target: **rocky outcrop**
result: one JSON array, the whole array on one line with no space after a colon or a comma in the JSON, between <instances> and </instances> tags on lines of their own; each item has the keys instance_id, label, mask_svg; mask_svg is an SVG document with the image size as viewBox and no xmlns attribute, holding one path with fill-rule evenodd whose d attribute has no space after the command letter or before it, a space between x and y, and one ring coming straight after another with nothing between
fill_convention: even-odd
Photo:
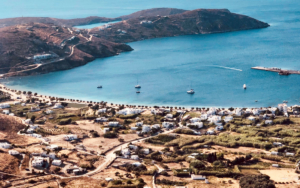
<instances>
[{"instance_id":1,"label":"rocky outcrop","mask_svg":"<svg viewBox=\"0 0 300 188\"><path fill-rule=\"evenodd\" d=\"M227 32L243 30L264 28L269 27L269 24L260 21L250 17L233 13L226 9L197 9L199 10L187 11L181 14L177 14L169 16L160 16L140 17L112 24L110 28L103 29L95 28L89 33L95 33L99 37L110 41L119 42L130 42L153 38L168 37L182 35L203 34Z\"/></svg>"}]
</instances>

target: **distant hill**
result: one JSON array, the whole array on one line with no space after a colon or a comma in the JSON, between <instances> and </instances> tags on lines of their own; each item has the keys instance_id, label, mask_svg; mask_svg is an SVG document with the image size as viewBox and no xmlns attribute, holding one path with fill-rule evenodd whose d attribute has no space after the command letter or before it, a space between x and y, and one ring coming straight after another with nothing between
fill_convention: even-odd
<instances>
[{"instance_id":1,"label":"distant hill","mask_svg":"<svg viewBox=\"0 0 300 188\"><path fill-rule=\"evenodd\" d=\"M180 14L187 11L187 10L172 8L151 8L153 9L148 9L139 11L131 14L119 17L120 18L123 20L125 20L135 18L143 17L158 16L156 15L163 16L167 16L171 15Z\"/></svg>"},{"instance_id":2,"label":"distant hill","mask_svg":"<svg viewBox=\"0 0 300 188\"><path fill-rule=\"evenodd\" d=\"M9 26L0 29L0 72L4 77L15 76L21 76L39 74L68 69L83 65L97 58L102 58L117 55L122 52L134 50L129 45L125 43L155 38L180 36L181 35L187 35L206 34L237 31L244 30L264 28L269 27L269 24L255 19L248 16L232 13L226 9L200 9L188 11L178 9L162 8L138 11L136 13L115 19L123 20L119 22L87 30L85 29L80 30L62 26L67 25L79 25L85 23L92 23L109 20L106 18L94 17L90 17L83 19L74 19L68 20L49 18L37 18L27 19L27 21L37 21L28 23ZM34 56L46 53L51 54L51 58L43 60L35 60ZM22 22L26 22L26 18L14 18L11 24Z\"/></svg>"},{"instance_id":3,"label":"distant hill","mask_svg":"<svg viewBox=\"0 0 300 188\"><path fill-rule=\"evenodd\" d=\"M22 17L12 18L0 19L0 28L9 26L16 25L31 23L31 22L40 23L53 24L58 26L62 26L71 27L79 25L86 25L98 23L114 21L118 20L119 19L112 18L108 18L95 16L91 16L91 17L82 18L70 19L61 19L46 17Z\"/></svg>"}]
</instances>

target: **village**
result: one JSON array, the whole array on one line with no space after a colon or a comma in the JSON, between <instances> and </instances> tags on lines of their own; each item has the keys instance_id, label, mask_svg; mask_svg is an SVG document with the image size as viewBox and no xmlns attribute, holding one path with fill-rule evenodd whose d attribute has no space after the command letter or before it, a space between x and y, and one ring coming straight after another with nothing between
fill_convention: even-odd
<instances>
[{"instance_id":1,"label":"village","mask_svg":"<svg viewBox=\"0 0 300 188\"><path fill-rule=\"evenodd\" d=\"M239 179L244 176L254 174L266 174L275 182L277 188L285 185L296 188L299 184L299 160L300 152L299 148L300 122L300 106L289 106L285 103L280 104L276 107L256 108L192 108L161 106L144 106L128 105L60 98L49 96L44 96L31 92L13 90L1 85L0 121L1 125L0 134L0 170L2 187L69 187L81 185L89 185L93 187L196 187L239 187Z\"/></svg>"}]
</instances>

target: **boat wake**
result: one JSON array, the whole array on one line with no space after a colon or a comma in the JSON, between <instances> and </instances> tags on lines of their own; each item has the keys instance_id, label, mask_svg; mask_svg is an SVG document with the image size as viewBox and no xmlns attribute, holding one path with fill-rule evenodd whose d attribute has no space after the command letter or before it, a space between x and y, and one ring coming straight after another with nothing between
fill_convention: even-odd
<instances>
[{"instance_id":1,"label":"boat wake","mask_svg":"<svg viewBox=\"0 0 300 188\"><path fill-rule=\"evenodd\" d=\"M227 69L239 71L243 71L241 69L231 68L232 67L219 66L213 66L216 67Z\"/></svg>"}]
</instances>

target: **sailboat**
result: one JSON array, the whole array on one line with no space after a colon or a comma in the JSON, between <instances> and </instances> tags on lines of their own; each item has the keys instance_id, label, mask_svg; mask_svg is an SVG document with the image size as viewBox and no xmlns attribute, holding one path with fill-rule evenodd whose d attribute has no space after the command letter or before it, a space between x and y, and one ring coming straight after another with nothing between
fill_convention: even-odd
<instances>
[{"instance_id":1,"label":"sailboat","mask_svg":"<svg viewBox=\"0 0 300 188\"><path fill-rule=\"evenodd\" d=\"M243 87L245 90L247 88L246 84L244 84Z\"/></svg>"},{"instance_id":2,"label":"sailboat","mask_svg":"<svg viewBox=\"0 0 300 188\"><path fill-rule=\"evenodd\" d=\"M138 79L137 81L137 85L135 85L135 88L141 88L141 87L138 83Z\"/></svg>"},{"instance_id":3,"label":"sailboat","mask_svg":"<svg viewBox=\"0 0 300 188\"><path fill-rule=\"evenodd\" d=\"M194 89L190 89L190 90L186 92L189 94L194 94L195 93Z\"/></svg>"}]
</instances>

